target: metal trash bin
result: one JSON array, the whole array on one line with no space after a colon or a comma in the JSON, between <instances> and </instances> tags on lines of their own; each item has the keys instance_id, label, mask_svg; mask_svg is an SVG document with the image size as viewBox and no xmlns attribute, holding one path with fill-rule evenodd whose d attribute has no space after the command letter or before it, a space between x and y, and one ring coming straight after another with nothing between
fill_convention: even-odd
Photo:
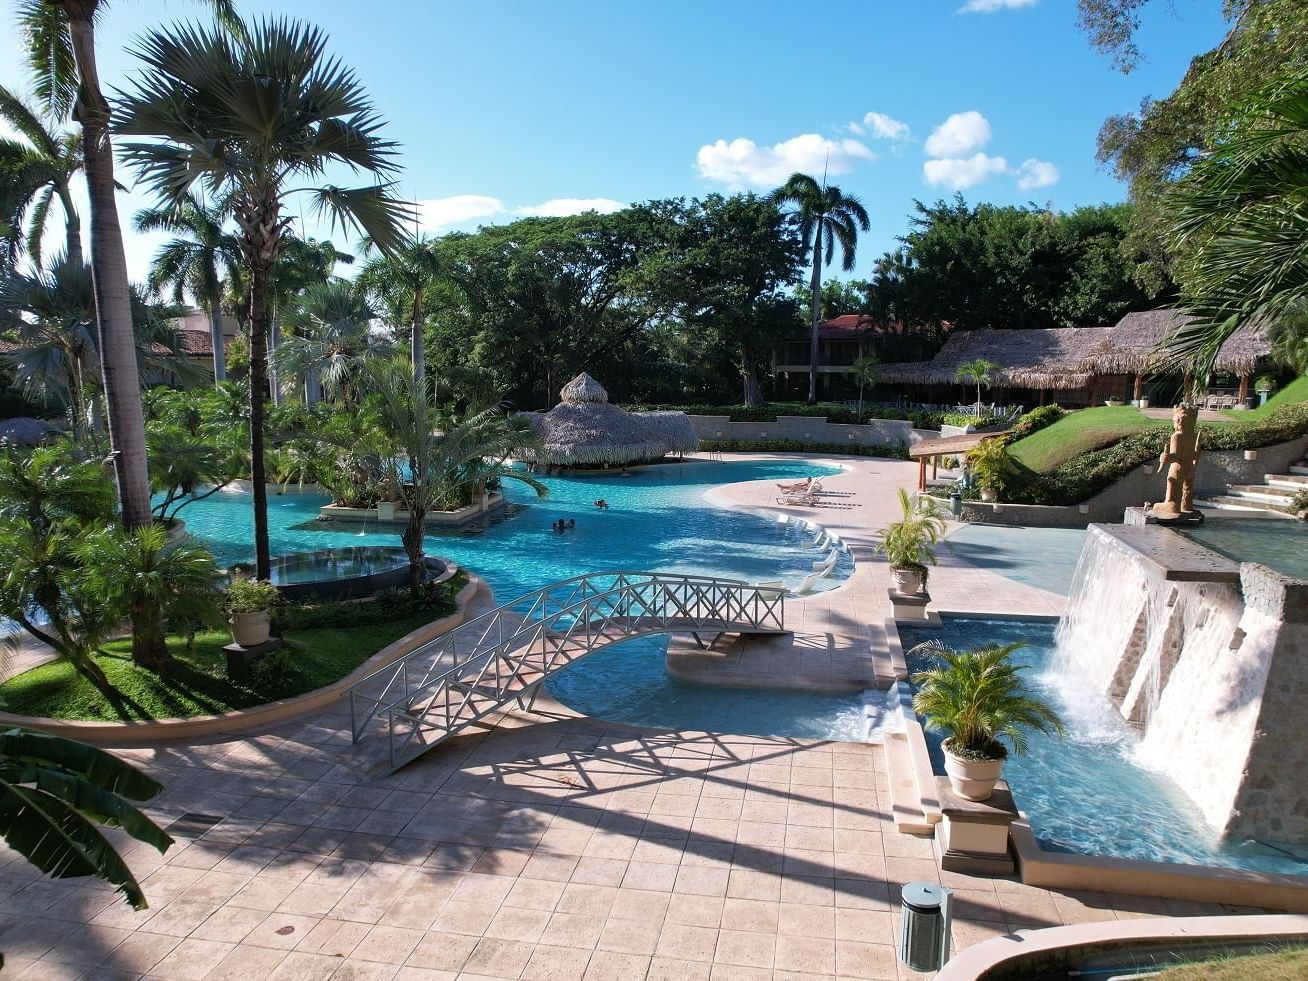
<instances>
[{"instance_id":1,"label":"metal trash bin","mask_svg":"<svg viewBox=\"0 0 1308 981\"><path fill-rule=\"evenodd\" d=\"M917 882L904 885L901 891L901 919L898 943L898 955L901 962L917 972L934 972L942 968L949 956L950 935L951 891L935 884Z\"/></svg>"}]
</instances>

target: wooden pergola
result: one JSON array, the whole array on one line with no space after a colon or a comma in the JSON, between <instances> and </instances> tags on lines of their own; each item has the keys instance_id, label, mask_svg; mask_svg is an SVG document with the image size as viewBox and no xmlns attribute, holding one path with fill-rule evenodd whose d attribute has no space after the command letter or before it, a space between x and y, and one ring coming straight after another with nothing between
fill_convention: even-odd
<instances>
[{"instance_id":1,"label":"wooden pergola","mask_svg":"<svg viewBox=\"0 0 1308 981\"><path fill-rule=\"evenodd\" d=\"M909 450L909 458L918 460L919 464L918 491L927 490L927 465L929 460L932 468L931 479L937 479L939 457L964 454L988 439L1006 435L1009 430L993 432L983 432L924 440L911 446Z\"/></svg>"}]
</instances>

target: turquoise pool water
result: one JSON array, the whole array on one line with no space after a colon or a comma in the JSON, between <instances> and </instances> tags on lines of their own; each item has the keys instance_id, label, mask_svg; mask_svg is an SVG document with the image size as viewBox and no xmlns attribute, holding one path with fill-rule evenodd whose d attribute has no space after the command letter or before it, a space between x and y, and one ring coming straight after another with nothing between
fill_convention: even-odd
<instances>
[{"instance_id":1,"label":"turquoise pool water","mask_svg":"<svg viewBox=\"0 0 1308 981\"><path fill-rule=\"evenodd\" d=\"M1303 875L1308 874L1308 848L1293 853L1266 843L1219 841L1186 795L1170 780L1139 765L1132 755L1137 739L1109 704L1073 707L1041 675L1054 648L1054 624L984 619L946 618L940 630L899 626L905 652L919 642L937 638L954 647L1022 641L1028 645L1016 658L1029 667L1028 678L1034 688L1058 708L1069 731L1065 740L1033 734L1027 756L1011 756L1004 768L1019 807L1029 814L1036 837L1046 849L1135 859L1218 866ZM936 773L944 773L938 735L927 733ZM924 656L909 655L910 672L925 666Z\"/></svg>"},{"instance_id":2,"label":"turquoise pool water","mask_svg":"<svg viewBox=\"0 0 1308 981\"><path fill-rule=\"evenodd\" d=\"M1219 518L1182 532L1201 544L1233 560L1258 562L1297 579L1308 580L1308 524L1277 518Z\"/></svg>"}]
</instances>

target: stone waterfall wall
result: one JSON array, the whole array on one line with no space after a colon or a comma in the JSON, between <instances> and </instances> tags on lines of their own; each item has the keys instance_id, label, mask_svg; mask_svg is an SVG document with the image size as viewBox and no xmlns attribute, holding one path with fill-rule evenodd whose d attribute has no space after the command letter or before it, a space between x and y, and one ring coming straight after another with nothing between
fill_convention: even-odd
<instances>
[{"instance_id":1,"label":"stone waterfall wall","mask_svg":"<svg viewBox=\"0 0 1308 981\"><path fill-rule=\"evenodd\" d=\"M1140 750L1145 762L1167 774L1193 799L1215 830L1236 836L1308 842L1308 727L1301 721L1308 706L1308 586L1249 562L1239 566L1164 528L1093 525L1088 538L1060 634L1055 666L1069 686L1088 685L1105 695L1142 736Z\"/></svg>"}]
</instances>

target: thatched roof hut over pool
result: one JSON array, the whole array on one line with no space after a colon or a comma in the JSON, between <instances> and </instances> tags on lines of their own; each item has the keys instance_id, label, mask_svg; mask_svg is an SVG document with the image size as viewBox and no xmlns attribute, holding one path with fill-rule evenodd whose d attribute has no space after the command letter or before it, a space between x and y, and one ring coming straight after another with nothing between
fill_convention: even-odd
<instances>
[{"instance_id":1,"label":"thatched roof hut over pool","mask_svg":"<svg viewBox=\"0 0 1308 981\"><path fill-rule=\"evenodd\" d=\"M692 452L699 446L688 416L680 412L629 412L608 403L607 391L584 371L560 390L561 402L548 412L523 413L542 440L542 450L527 454L530 462L555 466L612 466L657 460L671 453Z\"/></svg>"}]
</instances>

